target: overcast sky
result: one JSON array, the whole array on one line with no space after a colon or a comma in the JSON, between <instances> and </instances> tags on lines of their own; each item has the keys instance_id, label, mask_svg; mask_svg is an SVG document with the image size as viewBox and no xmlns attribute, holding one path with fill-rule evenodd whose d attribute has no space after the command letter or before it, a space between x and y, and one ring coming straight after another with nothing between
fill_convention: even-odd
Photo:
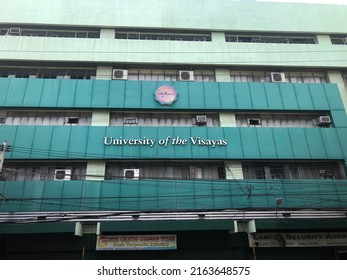
<instances>
[{"instance_id":1,"label":"overcast sky","mask_svg":"<svg viewBox=\"0 0 347 280\"><path fill-rule=\"evenodd\" d=\"M284 2L307 3L313 3L328 4L332 4L347 5L347 0L257 0L255 1L272 2Z\"/></svg>"}]
</instances>

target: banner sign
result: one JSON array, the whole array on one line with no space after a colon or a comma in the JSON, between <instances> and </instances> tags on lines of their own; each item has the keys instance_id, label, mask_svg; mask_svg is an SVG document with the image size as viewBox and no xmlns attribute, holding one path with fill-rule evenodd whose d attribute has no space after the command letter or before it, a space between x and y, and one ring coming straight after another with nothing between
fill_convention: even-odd
<instances>
[{"instance_id":1,"label":"banner sign","mask_svg":"<svg viewBox=\"0 0 347 280\"><path fill-rule=\"evenodd\" d=\"M347 246L347 232L311 232L309 233L253 233L249 234L249 246L252 247L308 247L341 246Z\"/></svg>"},{"instance_id":2,"label":"banner sign","mask_svg":"<svg viewBox=\"0 0 347 280\"><path fill-rule=\"evenodd\" d=\"M96 250L150 250L176 250L177 248L176 235L102 235L97 237Z\"/></svg>"}]
</instances>

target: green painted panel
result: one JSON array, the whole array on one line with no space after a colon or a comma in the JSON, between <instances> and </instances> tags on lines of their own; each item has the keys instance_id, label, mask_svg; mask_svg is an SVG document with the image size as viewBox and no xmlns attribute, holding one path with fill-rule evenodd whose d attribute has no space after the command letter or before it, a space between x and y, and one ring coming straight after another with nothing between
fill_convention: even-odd
<instances>
[{"instance_id":1,"label":"green painted panel","mask_svg":"<svg viewBox=\"0 0 347 280\"><path fill-rule=\"evenodd\" d=\"M139 194L139 181L137 180L133 180L133 182L130 182L130 180L123 180L121 188L120 197L121 195L120 204L120 209L125 210L130 210L128 211L135 210L139 210L139 199L140 201Z\"/></svg>"},{"instance_id":2,"label":"green painted panel","mask_svg":"<svg viewBox=\"0 0 347 280\"><path fill-rule=\"evenodd\" d=\"M241 128L240 131L244 158L251 159L255 159L260 158L259 144L257 140L257 131L256 133L257 128Z\"/></svg>"},{"instance_id":3,"label":"green painted panel","mask_svg":"<svg viewBox=\"0 0 347 280\"><path fill-rule=\"evenodd\" d=\"M294 156L293 147L289 136L289 132L287 128L280 128L276 129L273 129L273 134L278 158L285 159L290 159L294 158Z\"/></svg>"},{"instance_id":4,"label":"green painted panel","mask_svg":"<svg viewBox=\"0 0 347 280\"><path fill-rule=\"evenodd\" d=\"M0 104L8 104L6 103L8 91L9 89L10 83L12 79L4 78L0 78Z\"/></svg>"},{"instance_id":5,"label":"green painted panel","mask_svg":"<svg viewBox=\"0 0 347 280\"><path fill-rule=\"evenodd\" d=\"M105 146L104 150L106 159L107 158L123 158L123 151L122 146L114 146L110 145L112 146ZM107 127L106 126L105 131L101 137L111 137L114 139L120 139L121 136L122 138L123 132L124 127ZM96 142L101 141L95 139L95 144L99 146L100 146L100 144ZM111 141L108 138L107 142Z\"/></svg>"},{"instance_id":6,"label":"green painted panel","mask_svg":"<svg viewBox=\"0 0 347 280\"><path fill-rule=\"evenodd\" d=\"M84 127L74 127L70 132L70 140L69 145L68 156L72 158L82 158L82 159L86 157L86 153L87 145L89 139L88 134L88 130ZM98 141L102 141L101 136Z\"/></svg>"},{"instance_id":7,"label":"green painted panel","mask_svg":"<svg viewBox=\"0 0 347 280\"><path fill-rule=\"evenodd\" d=\"M93 105L97 105L95 104L91 104L92 100L92 96L99 96L100 99L102 97L97 93L93 94L94 90L93 84L93 80L77 80L76 94L75 99L75 103L76 107L86 108L90 108Z\"/></svg>"},{"instance_id":8,"label":"green painted panel","mask_svg":"<svg viewBox=\"0 0 347 280\"><path fill-rule=\"evenodd\" d=\"M209 82L205 82L204 84L203 82L204 90L204 95L206 107L208 107L211 109L217 109L221 108L220 91L219 87L219 83Z\"/></svg>"},{"instance_id":9,"label":"green painted panel","mask_svg":"<svg viewBox=\"0 0 347 280\"><path fill-rule=\"evenodd\" d=\"M58 185L56 181L45 181L45 185L43 191L41 207L41 211L61 211L63 206L66 210L67 209L74 207L73 204L77 203L76 202L70 203L69 201L65 201L64 198L63 193L64 183L62 182L61 181ZM78 181L74 182L72 183L78 183L76 182Z\"/></svg>"},{"instance_id":10,"label":"green painted panel","mask_svg":"<svg viewBox=\"0 0 347 280\"><path fill-rule=\"evenodd\" d=\"M237 108L235 92L234 88L233 83L219 83L219 87L221 104L221 109L230 109Z\"/></svg>"},{"instance_id":11,"label":"green painted panel","mask_svg":"<svg viewBox=\"0 0 347 280\"><path fill-rule=\"evenodd\" d=\"M177 91L178 95L177 101L172 104L172 105L168 107L167 106L163 106L157 105L161 108L168 109L173 108L171 109L189 108L190 106L190 98L189 91L188 87L189 83L175 82L172 83L175 90Z\"/></svg>"},{"instance_id":12,"label":"green painted panel","mask_svg":"<svg viewBox=\"0 0 347 280\"><path fill-rule=\"evenodd\" d=\"M345 158L347 158L347 128L339 128L338 127L337 132L339 138L340 144L341 145L344 157Z\"/></svg>"},{"instance_id":13,"label":"green painted panel","mask_svg":"<svg viewBox=\"0 0 347 280\"><path fill-rule=\"evenodd\" d=\"M141 184L139 191L140 200L139 201L139 209L144 210L149 210L153 209L158 208L158 184L160 184L160 181L158 181L144 180Z\"/></svg>"},{"instance_id":14,"label":"green painted panel","mask_svg":"<svg viewBox=\"0 0 347 280\"><path fill-rule=\"evenodd\" d=\"M23 211L40 211L44 186L44 181L30 181L32 182L27 182L24 189L23 190L23 197L28 198L30 198L22 201L22 206Z\"/></svg>"},{"instance_id":15,"label":"green painted panel","mask_svg":"<svg viewBox=\"0 0 347 280\"><path fill-rule=\"evenodd\" d=\"M299 106L296 98L296 94L295 93L293 84L280 83L279 85L281 93L283 106L283 109L288 110L299 110Z\"/></svg>"},{"instance_id":16,"label":"green painted panel","mask_svg":"<svg viewBox=\"0 0 347 280\"><path fill-rule=\"evenodd\" d=\"M309 128L304 130L306 131L305 132L311 158L319 159L326 158L327 158L327 153L326 155L325 146L322 138L321 131L325 129L321 129ZM324 128L326 129L328 129L328 128Z\"/></svg>"},{"instance_id":17,"label":"green painted panel","mask_svg":"<svg viewBox=\"0 0 347 280\"><path fill-rule=\"evenodd\" d=\"M81 197L83 196L82 188L83 188L84 181L65 181L63 185L62 191L62 195L64 199L62 204L61 207L61 211L80 211L81 209L82 201Z\"/></svg>"},{"instance_id":18,"label":"green painted panel","mask_svg":"<svg viewBox=\"0 0 347 280\"><path fill-rule=\"evenodd\" d=\"M103 182L103 186L101 189L100 198L101 204L104 209L120 209L120 193L121 185L112 181L105 181Z\"/></svg>"},{"instance_id":19,"label":"green painted panel","mask_svg":"<svg viewBox=\"0 0 347 280\"><path fill-rule=\"evenodd\" d=\"M191 182L185 181L178 181L168 182L167 189L163 191L169 192L170 196L167 199L169 209L170 208L177 208L178 210L191 209L195 210L196 208L195 199L195 195L199 197L199 193L195 193L194 188L195 181L192 180ZM158 187L158 193L161 193L160 200L164 195L161 189L161 184ZM159 199L158 205L161 206L161 202Z\"/></svg>"},{"instance_id":20,"label":"green painted panel","mask_svg":"<svg viewBox=\"0 0 347 280\"><path fill-rule=\"evenodd\" d=\"M13 212L18 211L21 207L22 202L23 198L23 194L25 187L25 182L13 182L10 184L3 184L6 182L0 182L0 183L5 185L2 189L2 195L8 199L11 199L11 203L7 200L8 201L0 199L1 207L0 212Z\"/></svg>"},{"instance_id":21,"label":"green painted panel","mask_svg":"<svg viewBox=\"0 0 347 280\"><path fill-rule=\"evenodd\" d=\"M123 148L123 158L128 159L133 159L140 158L141 156L141 146L137 145L132 145L128 144L130 145L124 145ZM130 139L141 139L141 131L136 127L124 127L123 135L123 139L125 140Z\"/></svg>"},{"instance_id":22,"label":"green painted panel","mask_svg":"<svg viewBox=\"0 0 347 280\"><path fill-rule=\"evenodd\" d=\"M280 88L278 83L264 83L264 88L266 92L267 100L268 104L268 108L275 110L281 110L283 109L283 105Z\"/></svg>"},{"instance_id":23,"label":"green painted panel","mask_svg":"<svg viewBox=\"0 0 347 280\"><path fill-rule=\"evenodd\" d=\"M240 128L229 129L225 128L224 131L225 138L228 140L228 143L226 151L226 158L233 159L240 159L244 157L241 137Z\"/></svg>"},{"instance_id":24,"label":"green painted panel","mask_svg":"<svg viewBox=\"0 0 347 280\"><path fill-rule=\"evenodd\" d=\"M33 139L35 131L35 127L27 126L19 126L16 132L15 138L12 144L14 148L12 154L11 153L12 158L28 158L35 157L36 153L32 149ZM11 145L11 143L8 144Z\"/></svg>"},{"instance_id":25,"label":"green painted panel","mask_svg":"<svg viewBox=\"0 0 347 280\"><path fill-rule=\"evenodd\" d=\"M333 126L336 127L347 127L347 115L345 111L343 110L333 110L330 112L332 117L333 122Z\"/></svg>"},{"instance_id":26,"label":"green painted panel","mask_svg":"<svg viewBox=\"0 0 347 280\"><path fill-rule=\"evenodd\" d=\"M322 85L325 91L330 108L336 110L345 110L344 106L341 99L341 96L338 89L336 84L326 83L322 84Z\"/></svg>"},{"instance_id":27,"label":"green painted panel","mask_svg":"<svg viewBox=\"0 0 347 280\"><path fill-rule=\"evenodd\" d=\"M87 147L86 151L89 158L97 158L95 159L103 158L105 154L105 148L103 144L103 138L106 134L106 128L108 127L85 127L88 131L87 142Z\"/></svg>"},{"instance_id":28,"label":"green painted panel","mask_svg":"<svg viewBox=\"0 0 347 280\"><path fill-rule=\"evenodd\" d=\"M235 191L228 187L228 182L223 180L224 181L217 181L211 182L211 194L212 192L210 205L205 204L205 209L207 209L211 207L211 206L215 209L227 209L233 207L232 203L234 198L236 197L240 200L240 196L237 194L239 190ZM209 187L205 182L205 188L209 188ZM235 186L236 189L238 189L238 186Z\"/></svg>"},{"instance_id":29,"label":"green painted panel","mask_svg":"<svg viewBox=\"0 0 347 280\"><path fill-rule=\"evenodd\" d=\"M53 127L37 126L35 128L35 132L32 144L32 153L34 158L37 159L47 159L49 151L50 151L51 147L51 136L52 138Z\"/></svg>"},{"instance_id":30,"label":"green painted panel","mask_svg":"<svg viewBox=\"0 0 347 280\"><path fill-rule=\"evenodd\" d=\"M264 86L264 83L249 83L249 86L253 108L254 109L264 109L262 110L268 109L267 98Z\"/></svg>"},{"instance_id":31,"label":"green painted panel","mask_svg":"<svg viewBox=\"0 0 347 280\"><path fill-rule=\"evenodd\" d=\"M93 82L93 86L91 103L92 107L101 108L107 108L108 104L109 88L109 81L99 80L94 80Z\"/></svg>"},{"instance_id":32,"label":"green painted panel","mask_svg":"<svg viewBox=\"0 0 347 280\"><path fill-rule=\"evenodd\" d=\"M42 92L41 103L37 105L43 107L57 107L58 103L58 99L60 90L60 80L58 79L44 79L44 86Z\"/></svg>"},{"instance_id":33,"label":"green painted panel","mask_svg":"<svg viewBox=\"0 0 347 280\"><path fill-rule=\"evenodd\" d=\"M51 150L49 151L50 155L50 158L60 158L64 159L67 158L68 152L69 151L70 137L72 127L62 126L64 127L54 127L51 140Z\"/></svg>"},{"instance_id":34,"label":"green painted panel","mask_svg":"<svg viewBox=\"0 0 347 280\"><path fill-rule=\"evenodd\" d=\"M321 85L317 84L308 84L309 89L311 93L312 98L314 105L315 110L323 110L327 108L329 108L329 104L324 89Z\"/></svg>"},{"instance_id":35,"label":"green painted panel","mask_svg":"<svg viewBox=\"0 0 347 280\"><path fill-rule=\"evenodd\" d=\"M175 158L188 157L193 158L190 138L192 135L189 127L174 127L174 134L172 135L173 139L171 139L171 144L174 151L174 156Z\"/></svg>"},{"instance_id":36,"label":"green painted panel","mask_svg":"<svg viewBox=\"0 0 347 280\"><path fill-rule=\"evenodd\" d=\"M267 158L278 158L273 134L273 129L271 128L262 128L260 129L256 129L259 144L261 157L262 158L266 159Z\"/></svg>"},{"instance_id":37,"label":"green painted panel","mask_svg":"<svg viewBox=\"0 0 347 280\"><path fill-rule=\"evenodd\" d=\"M296 96L296 97L298 104L300 110L314 110L314 106L312 101L312 97L313 99L315 95L311 96L311 94L309 90L309 84L302 84L298 86L298 84L293 84L294 89ZM315 93L314 90L312 93L316 94Z\"/></svg>"},{"instance_id":38,"label":"green painted panel","mask_svg":"<svg viewBox=\"0 0 347 280\"><path fill-rule=\"evenodd\" d=\"M141 108L141 82L135 81L128 81L126 84L126 89L125 102L124 104L125 108Z\"/></svg>"},{"instance_id":39,"label":"green painted panel","mask_svg":"<svg viewBox=\"0 0 347 280\"><path fill-rule=\"evenodd\" d=\"M8 145L12 145L12 147L16 136L17 126L7 126L3 125L1 126L0 127L0 142L2 145L3 141L7 141L8 143ZM12 152L10 152L6 153L6 157L11 157L13 156L13 152L15 152L15 149L12 149Z\"/></svg>"},{"instance_id":40,"label":"green painted panel","mask_svg":"<svg viewBox=\"0 0 347 280\"><path fill-rule=\"evenodd\" d=\"M319 132L321 132L322 139L324 143L327 156L327 158L334 159L338 159L343 157L343 152L340 143L338 135L336 130L331 131L330 129L323 129Z\"/></svg>"},{"instance_id":41,"label":"green painted panel","mask_svg":"<svg viewBox=\"0 0 347 280\"><path fill-rule=\"evenodd\" d=\"M7 106L22 106L24 98L25 98L25 92L27 84L27 79L10 79L10 83L7 94L6 103Z\"/></svg>"},{"instance_id":42,"label":"green painted panel","mask_svg":"<svg viewBox=\"0 0 347 280\"><path fill-rule=\"evenodd\" d=\"M126 88L126 82L124 81L110 81L110 85L109 87L110 91L109 96L109 102L108 107L111 108L124 108L125 104Z\"/></svg>"},{"instance_id":43,"label":"green painted panel","mask_svg":"<svg viewBox=\"0 0 347 280\"><path fill-rule=\"evenodd\" d=\"M225 140L227 141L225 136L224 134L224 130L218 129L219 128L215 129L211 128L212 129L207 129L207 139L215 140L217 144L213 144L212 142L212 146L208 146L206 147L208 152L209 157L216 158L225 158L226 153L227 145L218 145L218 142L222 141L220 140Z\"/></svg>"},{"instance_id":44,"label":"green painted panel","mask_svg":"<svg viewBox=\"0 0 347 280\"><path fill-rule=\"evenodd\" d=\"M141 157L146 158L157 158L158 156L158 143L156 143L151 147L151 145L146 145L141 147ZM147 128L140 131L141 135L140 134L140 139L149 140L153 139L157 141L155 142L158 142L157 136L158 134L158 128L156 127L147 127Z\"/></svg>"},{"instance_id":45,"label":"green painted panel","mask_svg":"<svg viewBox=\"0 0 347 280\"><path fill-rule=\"evenodd\" d=\"M60 82L60 89L58 97L57 106L60 107L74 107L75 105L75 95L77 83L77 80L63 79Z\"/></svg>"},{"instance_id":46,"label":"green painted panel","mask_svg":"<svg viewBox=\"0 0 347 280\"><path fill-rule=\"evenodd\" d=\"M85 181L82 188L82 192L81 199L82 197L81 204L81 210L88 211L94 211L98 209L101 209L102 205L100 203L101 185L93 181Z\"/></svg>"},{"instance_id":47,"label":"green painted panel","mask_svg":"<svg viewBox=\"0 0 347 280\"><path fill-rule=\"evenodd\" d=\"M190 108L193 109L197 109L206 108L204 92L204 88L203 83L196 83L186 82L188 83L189 95Z\"/></svg>"},{"instance_id":48,"label":"green painted panel","mask_svg":"<svg viewBox=\"0 0 347 280\"><path fill-rule=\"evenodd\" d=\"M234 83L235 95L236 99L237 109L241 109L252 108L253 106L250 94L249 85L249 83Z\"/></svg>"},{"instance_id":49,"label":"green painted panel","mask_svg":"<svg viewBox=\"0 0 347 280\"><path fill-rule=\"evenodd\" d=\"M199 180L195 180L193 183L194 188L195 208L198 209L209 209L212 204L212 208L216 208L213 200L214 196L213 191L213 186L211 189L210 185L205 183L205 181Z\"/></svg>"},{"instance_id":50,"label":"green painted panel","mask_svg":"<svg viewBox=\"0 0 347 280\"><path fill-rule=\"evenodd\" d=\"M139 92L141 100L141 108L145 109L150 108L154 108L160 104L156 102L154 98L154 93L159 86L159 83L155 82L148 82L144 83L141 83L141 91Z\"/></svg>"},{"instance_id":51,"label":"green painted panel","mask_svg":"<svg viewBox=\"0 0 347 280\"><path fill-rule=\"evenodd\" d=\"M190 143L191 147L192 154L192 158L197 158L195 159L202 158L209 158L210 146L200 145L198 144L203 142L201 140L208 139L208 135L206 127L192 127L190 128L191 132L190 133L193 140L196 141L194 145L193 142Z\"/></svg>"},{"instance_id":52,"label":"green painted panel","mask_svg":"<svg viewBox=\"0 0 347 280\"><path fill-rule=\"evenodd\" d=\"M301 129L299 129L301 130L289 128L291 129L288 129L291 142L293 150L294 156L295 158L302 159L307 159L311 158L309 150L306 136L305 131Z\"/></svg>"},{"instance_id":53,"label":"green painted panel","mask_svg":"<svg viewBox=\"0 0 347 280\"><path fill-rule=\"evenodd\" d=\"M173 127L160 127L160 130L158 127L158 130L157 141L162 140L163 140L164 144L162 145L158 145L158 158L175 158L175 154L173 149L171 145L169 144L175 132ZM170 137L168 141L165 140L169 137ZM166 144L166 143L168 143L167 147Z\"/></svg>"},{"instance_id":54,"label":"green painted panel","mask_svg":"<svg viewBox=\"0 0 347 280\"><path fill-rule=\"evenodd\" d=\"M23 106L37 106L37 104L41 104L42 91L43 91L44 84L44 80L42 79L28 79L24 98L23 102Z\"/></svg>"}]
</instances>

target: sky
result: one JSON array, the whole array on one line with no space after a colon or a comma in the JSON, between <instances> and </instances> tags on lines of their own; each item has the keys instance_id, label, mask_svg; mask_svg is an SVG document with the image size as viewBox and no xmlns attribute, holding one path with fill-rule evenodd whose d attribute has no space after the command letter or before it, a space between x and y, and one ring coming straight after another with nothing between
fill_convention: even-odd
<instances>
[{"instance_id":1,"label":"sky","mask_svg":"<svg viewBox=\"0 0 347 280\"><path fill-rule=\"evenodd\" d=\"M347 5L347 0L257 0L255 1L270 2L280 2L305 3L311 3L328 4L332 4Z\"/></svg>"}]
</instances>

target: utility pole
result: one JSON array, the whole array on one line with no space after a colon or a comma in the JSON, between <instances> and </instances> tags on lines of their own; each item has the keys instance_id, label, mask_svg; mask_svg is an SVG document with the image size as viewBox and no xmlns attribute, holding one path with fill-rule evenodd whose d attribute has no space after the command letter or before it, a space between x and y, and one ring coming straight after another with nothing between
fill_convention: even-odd
<instances>
[{"instance_id":1,"label":"utility pole","mask_svg":"<svg viewBox=\"0 0 347 280\"><path fill-rule=\"evenodd\" d=\"M0 175L2 178L2 173L3 165L5 157L5 153L11 151L11 146L9 146L6 140L2 142L4 143L0 146Z\"/></svg>"}]
</instances>

